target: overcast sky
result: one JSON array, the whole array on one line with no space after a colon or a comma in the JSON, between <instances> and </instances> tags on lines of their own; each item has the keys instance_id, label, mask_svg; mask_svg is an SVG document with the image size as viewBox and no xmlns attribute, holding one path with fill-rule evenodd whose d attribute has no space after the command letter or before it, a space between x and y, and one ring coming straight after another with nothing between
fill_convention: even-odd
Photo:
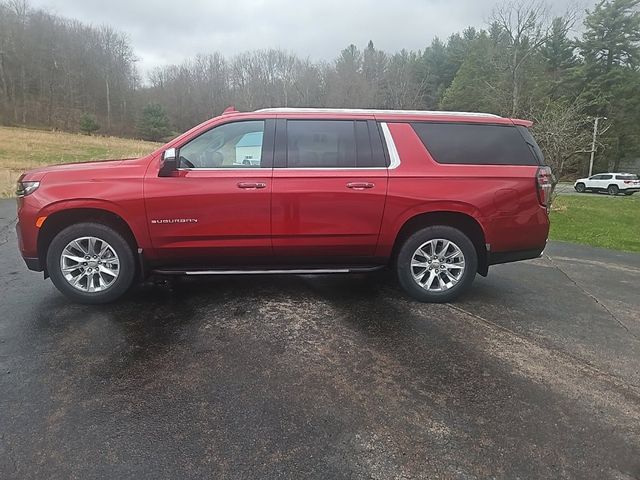
<instances>
[{"instance_id":1,"label":"overcast sky","mask_svg":"<svg viewBox=\"0 0 640 480\"><path fill-rule=\"evenodd\" d=\"M388 51L397 51L401 49L423 49L436 36L444 38L471 25L483 27L496 1L490 0L305 0L175 0L167 1L137 0L31 0L31 4L62 16L75 18L94 25L107 24L129 35L140 61L138 65L143 74L156 65L177 63L198 53L210 53L218 51L227 56L247 50L273 47L285 49L314 60L334 58L341 49L352 43L363 49L370 38L378 48ZM553 0L554 8L563 11L569 3L576 4L575 0ZM581 4L592 4L592 0L579 0Z\"/></svg>"}]
</instances>

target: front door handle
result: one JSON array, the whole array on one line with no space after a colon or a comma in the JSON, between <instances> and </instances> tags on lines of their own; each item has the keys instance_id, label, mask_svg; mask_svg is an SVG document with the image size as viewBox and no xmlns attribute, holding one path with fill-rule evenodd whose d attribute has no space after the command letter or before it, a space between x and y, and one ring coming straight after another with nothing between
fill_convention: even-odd
<instances>
[{"instance_id":1,"label":"front door handle","mask_svg":"<svg viewBox=\"0 0 640 480\"><path fill-rule=\"evenodd\" d=\"M351 189L360 190L369 189L374 188L375 184L366 182L355 182L353 183L347 183L347 187Z\"/></svg>"},{"instance_id":2,"label":"front door handle","mask_svg":"<svg viewBox=\"0 0 640 480\"><path fill-rule=\"evenodd\" d=\"M258 183L244 182L240 182L237 184L238 188L245 189L262 189L266 188L266 184L264 183Z\"/></svg>"}]
</instances>

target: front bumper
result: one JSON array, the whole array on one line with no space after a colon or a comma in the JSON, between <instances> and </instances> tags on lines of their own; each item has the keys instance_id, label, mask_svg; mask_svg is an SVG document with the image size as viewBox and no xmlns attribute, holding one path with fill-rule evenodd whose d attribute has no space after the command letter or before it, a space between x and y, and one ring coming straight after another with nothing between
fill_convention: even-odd
<instances>
[{"instance_id":1,"label":"front bumper","mask_svg":"<svg viewBox=\"0 0 640 480\"><path fill-rule=\"evenodd\" d=\"M43 271L44 269L38 257L31 256L27 253L28 249L26 247L24 242L24 238L20 222L16 222L16 234L17 236L19 249L28 269L35 271Z\"/></svg>"}]
</instances>

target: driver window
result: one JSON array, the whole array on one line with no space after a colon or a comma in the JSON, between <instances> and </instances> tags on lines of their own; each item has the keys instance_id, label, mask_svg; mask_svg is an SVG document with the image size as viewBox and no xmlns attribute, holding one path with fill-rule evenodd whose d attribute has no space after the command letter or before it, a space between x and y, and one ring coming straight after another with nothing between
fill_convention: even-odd
<instances>
[{"instance_id":1,"label":"driver window","mask_svg":"<svg viewBox=\"0 0 640 480\"><path fill-rule=\"evenodd\" d=\"M265 125L265 121L248 121L225 124L214 128L202 134L180 148L179 152L180 158L180 168L260 168L261 164L263 137Z\"/></svg>"}]
</instances>

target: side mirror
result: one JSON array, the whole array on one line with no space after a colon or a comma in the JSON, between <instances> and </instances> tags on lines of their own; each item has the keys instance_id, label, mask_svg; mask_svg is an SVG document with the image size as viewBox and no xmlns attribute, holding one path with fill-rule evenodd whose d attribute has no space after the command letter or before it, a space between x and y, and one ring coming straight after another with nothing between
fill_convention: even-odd
<instances>
[{"instance_id":1,"label":"side mirror","mask_svg":"<svg viewBox=\"0 0 640 480\"><path fill-rule=\"evenodd\" d=\"M163 154L158 175L160 177L167 177L172 176L173 172L177 171L178 167L178 163L177 150L174 148L169 148L163 152Z\"/></svg>"}]
</instances>

